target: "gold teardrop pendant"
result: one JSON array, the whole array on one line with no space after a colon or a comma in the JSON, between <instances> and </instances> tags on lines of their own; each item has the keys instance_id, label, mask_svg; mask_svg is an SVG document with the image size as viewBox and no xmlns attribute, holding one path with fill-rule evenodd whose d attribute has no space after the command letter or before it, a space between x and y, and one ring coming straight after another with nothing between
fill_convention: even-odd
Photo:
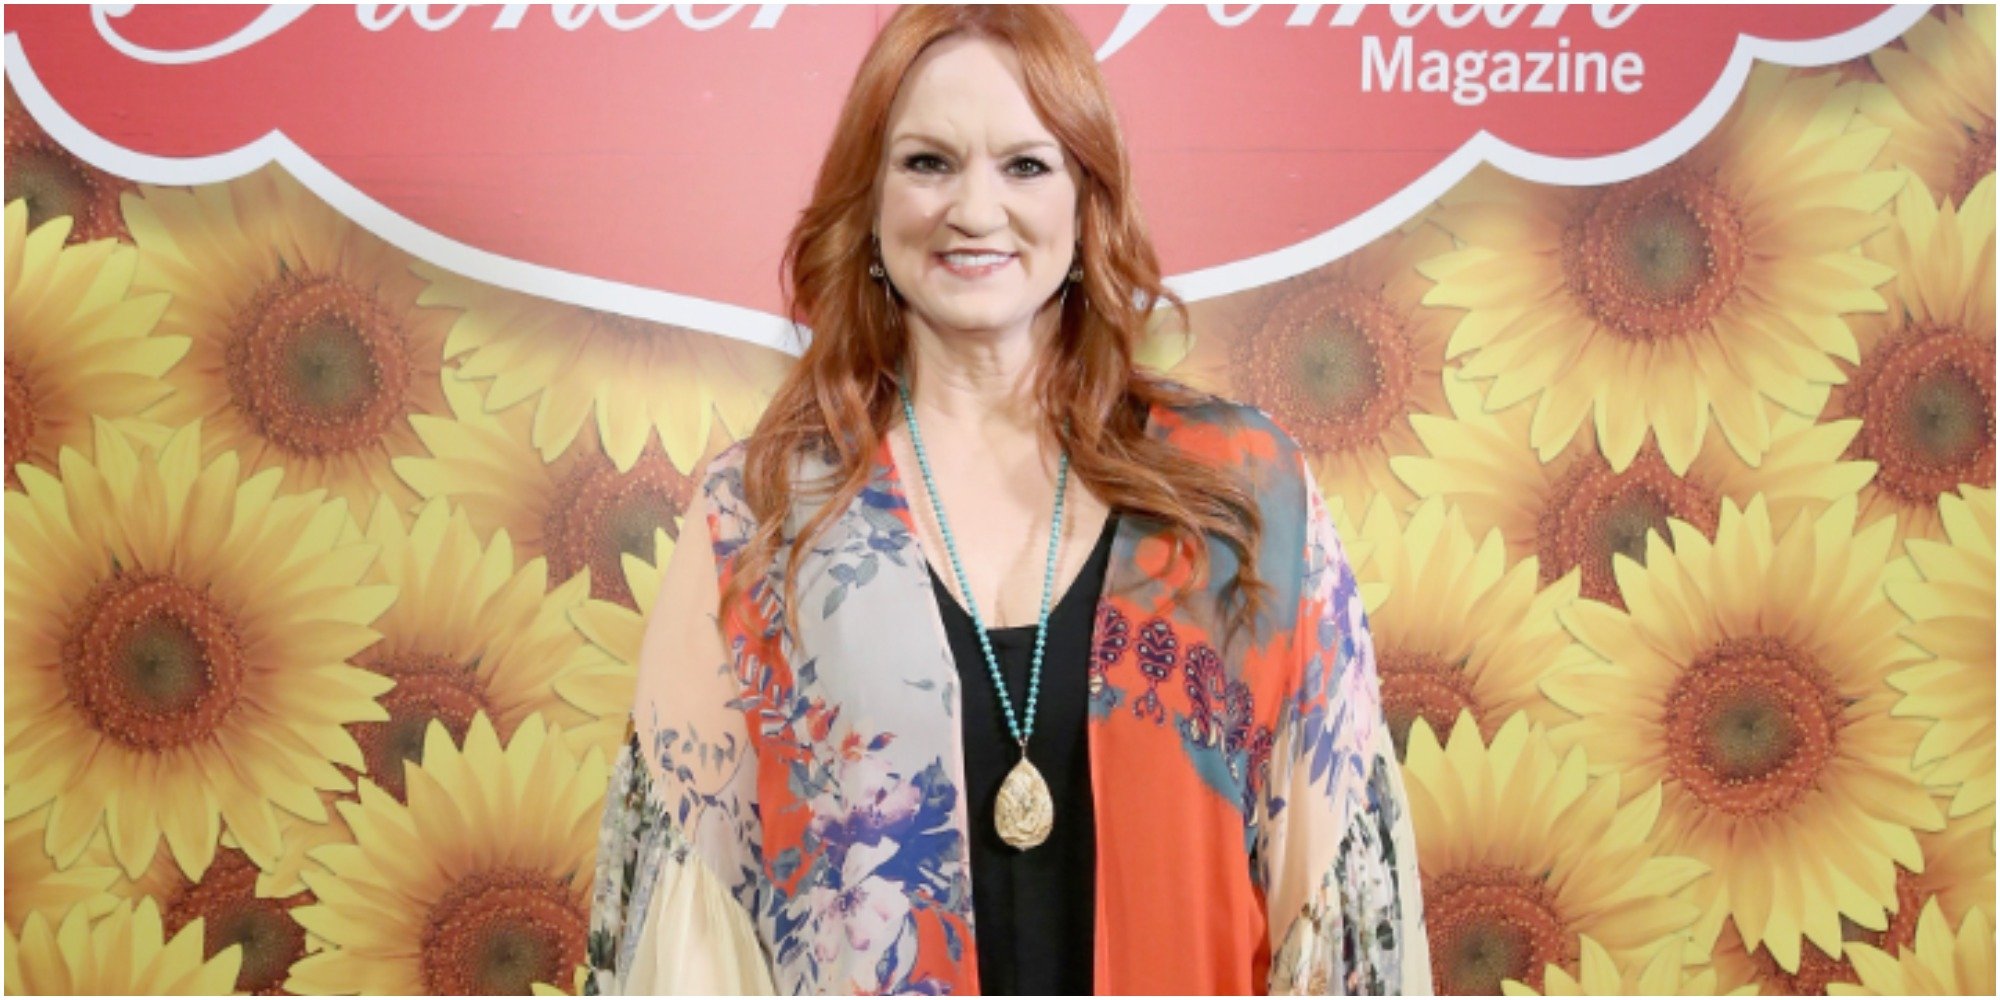
<instances>
[{"instance_id":1,"label":"gold teardrop pendant","mask_svg":"<svg viewBox=\"0 0 2000 1000\"><path fill-rule=\"evenodd\" d=\"M1053 804L1049 789L1043 777L1024 755L1003 781L996 800L995 819L998 834L1005 842L1019 850L1026 850L1040 845L1048 838L1053 826Z\"/></svg>"}]
</instances>

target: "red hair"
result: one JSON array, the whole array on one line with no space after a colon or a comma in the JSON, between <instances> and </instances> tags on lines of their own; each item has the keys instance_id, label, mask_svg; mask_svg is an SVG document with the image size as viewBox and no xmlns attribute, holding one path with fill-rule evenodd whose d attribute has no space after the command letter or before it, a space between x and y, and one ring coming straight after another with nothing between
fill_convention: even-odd
<instances>
[{"instance_id":1,"label":"red hair","mask_svg":"<svg viewBox=\"0 0 2000 1000\"><path fill-rule=\"evenodd\" d=\"M766 570L777 553L794 489L794 460L805 451L825 454L835 467L829 482L812 485L828 499L790 544L791 566L864 487L885 434L900 410L897 381L909 344L894 306L867 268L890 108L910 67L929 46L948 36L969 34L1007 45L1015 52L1033 110L1078 166L1080 284L1066 297L1058 326L1036 367L1034 390L1050 438L1069 451L1073 473L1113 509L1161 521L1193 564L1192 581L1205 578L1209 562L1203 536L1215 536L1233 549L1238 561L1236 624L1255 614L1263 591L1254 564L1262 523L1245 483L1223 470L1201 463L1145 433L1153 405L1192 403L1199 396L1134 368L1134 357L1155 308L1165 303L1186 323L1185 307L1166 287L1132 187L1127 150L1093 52L1073 23L1051 6L904 6L887 22L859 66L809 201L790 235L784 260L790 317L814 331L813 339L774 397L746 446L745 495L758 527L723 598L725 607Z\"/></svg>"}]
</instances>

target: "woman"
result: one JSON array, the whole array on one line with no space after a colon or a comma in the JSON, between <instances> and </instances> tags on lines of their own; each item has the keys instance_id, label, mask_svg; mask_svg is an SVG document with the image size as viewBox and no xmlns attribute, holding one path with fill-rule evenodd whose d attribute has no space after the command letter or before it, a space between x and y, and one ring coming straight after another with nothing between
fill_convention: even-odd
<instances>
[{"instance_id":1,"label":"woman","mask_svg":"<svg viewBox=\"0 0 2000 1000\"><path fill-rule=\"evenodd\" d=\"M817 334L750 440L713 459L673 556L645 639L631 744L613 779L588 943L595 987L608 992L1428 992L1413 851L1354 581L1294 442L1256 411L1188 392L1134 370L1132 357L1156 303L1169 303L1132 194L1123 142L1087 42L1052 8L903 8L884 28L860 69L786 258L794 315Z\"/></svg>"}]
</instances>

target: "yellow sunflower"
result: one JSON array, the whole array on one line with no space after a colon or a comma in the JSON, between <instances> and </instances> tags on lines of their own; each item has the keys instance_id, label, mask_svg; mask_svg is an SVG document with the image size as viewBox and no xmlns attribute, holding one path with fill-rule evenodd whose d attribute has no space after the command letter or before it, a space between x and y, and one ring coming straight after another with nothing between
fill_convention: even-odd
<instances>
[{"instance_id":1,"label":"yellow sunflower","mask_svg":"<svg viewBox=\"0 0 2000 1000\"><path fill-rule=\"evenodd\" d=\"M29 914L42 913L51 920L59 920L73 907L84 903L96 909L87 916L94 919L116 903L116 897L103 895L118 879L119 872L102 835L95 838L84 856L66 868L58 868L45 845L48 808L42 808L20 818L8 820L5 825L5 916L8 929L19 934Z\"/></svg>"},{"instance_id":2,"label":"yellow sunflower","mask_svg":"<svg viewBox=\"0 0 2000 1000\"><path fill-rule=\"evenodd\" d=\"M18 489L17 464L25 461L52 472L63 447L83 449L90 443L92 416L121 421L133 417L172 391L160 377L189 350L189 338L152 334L167 301L166 295L130 295L138 253L108 239L68 247L64 243L72 224L66 216L29 230L30 207L25 200L12 200L5 208L5 476L7 485Z\"/></svg>"},{"instance_id":3,"label":"yellow sunflower","mask_svg":"<svg viewBox=\"0 0 2000 1000\"><path fill-rule=\"evenodd\" d=\"M4 199L10 204L18 200L26 202L29 228L37 229L62 217L72 220L66 236L72 244L110 238L130 242L120 210L121 195L136 185L85 163L50 137L19 102L10 81L5 87L4 144ZM10 245L8 257L11 262L14 255Z\"/></svg>"},{"instance_id":4,"label":"yellow sunflower","mask_svg":"<svg viewBox=\"0 0 2000 1000\"><path fill-rule=\"evenodd\" d=\"M343 793L321 791L320 798L327 817L324 822L307 821L283 812L278 813L281 845L277 858L260 865L255 890L260 897L275 898L290 896L306 891L303 872L323 867L311 860L311 853L329 843L353 843L353 834L338 811L336 803L353 798L351 791ZM233 836L225 834L222 839L223 846L230 849L238 846Z\"/></svg>"},{"instance_id":5,"label":"yellow sunflower","mask_svg":"<svg viewBox=\"0 0 2000 1000\"><path fill-rule=\"evenodd\" d=\"M586 719L553 691L586 642L567 618L584 599L590 582L584 574L552 589L547 586L546 561L536 558L517 564L512 543L503 529L483 547L465 514L434 498L408 520L385 500L376 504L365 535L381 552L363 580L396 588L397 600L374 625L383 639L355 658L355 663L395 681L395 687L380 700L389 718L349 726L360 745L370 779L400 800L404 794L405 762L419 759L431 721L442 721L454 739L462 739L476 713L489 715L505 740L526 717L541 712L549 723L565 727Z\"/></svg>"},{"instance_id":6,"label":"yellow sunflower","mask_svg":"<svg viewBox=\"0 0 2000 1000\"><path fill-rule=\"evenodd\" d=\"M1917 834L1923 865L1919 873L1899 866L1896 872L1896 907L1884 929L1870 930L1844 920L1842 954L1833 956L1808 943L1796 968L1789 972L1779 967L1766 948L1747 949L1733 929L1726 927L1716 946L1713 964L1724 983L1745 986L1773 994L1825 994L1831 984L1859 982L1852 955L1857 944L1893 953L1903 951L1916 939L1919 914L1935 902L1949 920L1960 921L1972 908L1990 905L1995 894L1994 810L1991 806L1974 814L1949 821L1944 830Z\"/></svg>"},{"instance_id":7,"label":"yellow sunflower","mask_svg":"<svg viewBox=\"0 0 2000 1000\"><path fill-rule=\"evenodd\" d=\"M793 359L784 354L740 341L555 302L486 285L433 266L418 265L429 283L421 302L462 310L444 348L444 357L459 359L462 378L490 382L484 405L497 412L534 398L531 441L545 461L556 461L590 420L617 472L630 472L651 440L657 442L676 467L686 470L700 457L717 416L735 437L749 433Z\"/></svg>"},{"instance_id":8,"label":"yellow sunflower","mask_svg":"<svg viewBox=\"0 0 2000 1000\"><path fill-rule=\"evenodd\" d=\"M1545 460L1561 451L1588 419L1614 472L1631 468L1650 432L1668 469L1684 474L1699 451L1711 419L1744 461L1755 465L1771 447L1771 428L1763 397L1807 416L1818 413L1830 384L1842 380L1834 358L1854 359L1856 345L1841 315L1884 308L1875 287L1891 276L1887 268L1850 251L1886 222L1881 210L1902 182L1899 173L1867 171L1888 130L1851 126L1861 89L1829 75L1792 77L1779 67L1754 69L1736 107L1707 140L1665 169L1608 187L1541 187L1481 169L1445 196L1432 218L1464 246L1419 265L1438 284L1423 301L1468 310L1451 337L1449 356L1465 355L1464 374L1492 384L1485 404L1496 411L1533 399L1530 440Z\"/></svg>"},{"instance_id":9,"label":"yellow sunflower","mask_svg":"<svg viewBox=\"0 0 2000 1000\"><path fill-rule=\"evenodd\" d=\"M591 599L571 612L571 622L590 641L573 668L556 682L557 693L593 720L572 735L589 741L578 745L599 746L609 756L623 742L633 703L640 649L646 620L651 615L675 542L662 530L655 531L655 564L628 553L622 559L627 587L638 603L636 611L620 603Z\"/></svg>"},{"instance_id":10,"label":"yellow sunflower","mask_svg":"<svg viewBox=\"0 0 2000 1000\"><path fill-rule=\"evenodd\" d=\"M1860 106L1864 116L1892 130L1892 138L1880 157L1883 165L1913 170L1930 190L1960 203L1975 184L1995 170L1995 15L1992 5L1940 5L1905 32L1900 44L1879 48L1868 56L1884 85L1872 88Z\"/></svg>"},{"instance_id":11,"label":"yellow sunflower","mask_svg":"<svg viewBox=\"0 0 2000 1000\"><path fill-rule=\"evenodd\" d=\"M1485 412L1483 392L1473 383L1448 370L1444 383L1452 417L1419 415L1412 422L1427 454L1392 458L1393 469L1420 497L1449 497L1474 532L1500 531L1511 559L1537 558L1544 585L1581 569L1581 594L1592 599L1620 605L1613 561L1620 555L1644 561L1648 536L1670 540L1668 520L1683 520L1712 537L1723 498L1742 505L1761 495L1780 524L1803 511L1816 511L1863 488L1874 472L1874 463L1841 457L1862 428L1858 419L1819 423L1762 402L1773 413L1769 446L1758 466L1749 465L1715 435L1705 439L1683 475L1674 473L1654 447L1646 446L1623 472L1613 471L1596 448L1587 428L1570 447L1546 461L1536 454L1530 435L1531 407L1518 406L1496 413Z\"/></svg>"},{"instance_id":12,"label":"yellow sunflower","mask_svg":"<svg viewBox=\"0 0 2000 1000\"><path fill-rule=\"evenodd\" d=\"M1505 720L1521 712L1542 726L1568 720L1569 715L1540 695L1540 680L1578 661L1580 652L1558 621L1555 611L1578 597L1575 573L1538 593L1538 571L1534 557L1510 564L1497 531L1476 542L1459 512L1438 499L1421 503L1405 523L1385 498L1377 497L1358 531L1343 536L1364 540L1354 557L1358 582L1381 586L1363 589L1380 676L1383 704L1398 751L1405 747L1411 722L1421 717L1438 731L1448 731L1462 712L1469 711L1489 738Z\"/></svg>"},{"instance_id":13,"label":"yellow sunflower","mask_svg":"<svg viewBox=\"0 0 2000 1000\"><path fill-rule=\"evenodd\" d=\"M622 562L627 553L652 562L652 545L657 529L674 536L697 487L691 476L697 465L678 464L650 443L623 473L603 450L593 429L578 434L565 451L546 464L533 446L532 409L524 405L492 413L478 386L447 378L445 388L453 418L415 417L412 422L430 456L398 459L395 470L423 497L448 497L483 535L505 530L523 558L546 557L550 586L561 585L588 568L591 597L637 608L636 598L626 585ZM706 448L717 449L729 440L716 423Z\"/></svg>"},{"instance_id":14,"label":"yellow sunflower","mask_svg":"<svg viewBox=\"0 0 2000 1000\"><path fill-rule=\"evenodd\" d=\"M1678 996L1757 995L1755 987L1742 985L1724 993L1718 989L1716 970L1708 968L1689 969L1685 962L1685 938L1667 940L1645 963L1621 968L1604 947L1586 935L1582 939L1580 970L1575 976L1561 966L1548 966L1540 993L1520 982L1511 979L1502 984L1503 993L1510 996L1553 996L1672 995Z\"/></svg>"},{"instance_id":15,"label":"yellow sunflower","mask_svg":"<svg viewBox=\"0 0 2000 1000\"><path fill-rule=\"evenodd\" d=\"M593 750L579 758L561 735L533 716L520 725L505 748L484 713L474 718L460 749L442 723L431 725L421 763L409 769L407 806L365 782L358 801L340 807L356 833L356 844L328 846L317 853L330 872L306 874L319 903L295 912L301 924L328 941L328 950L298 961L285 988L306 993L414 994L525 993L532 983L570 983L584 952L592 863L608 771L603 755Z\"/></svg>"},{"instance_id":16,"label":"yellow sunflower","mask_svg":"<svg viewBox=\"0 0 2000 1000\"><path fill-rule=\"evenodd\" d=\"M1995 482L1995 181L1989 173L1959 204L1936 204L1915 176L1897 197L1895 225L1864 244L1868 255L1896 269L1896 279L1883 289L1889 303L1887 315L1859 317L1852 323L1861 348L1858 364L1850 366L1847 384L1833 392L1826 409L1829 417L1861 419L1863 428L1848 453L1880 464L1880 473L1863 494L1863 522L1894 515L1899 538L1941 538L1938 499L1963 484L1991 489Z\"/></svg>"},{"instance_id":17,"label":"yellow sunflower","mask_svg":"<svg viewBox=\"0 0 2000 1000\"><path fill-rule=\"evenodd\" d=\"M1389 457L1417 450L1410 415L1442 411L1445 403L1439 378L1455 312L1422 305L1431 283L1417 272L1417 263L1449 251L1452 241L1434 226L1419 224L1385 237L1318 270L1247 292L1194 303L1189 308L1194 341L1186 356L1166 372L1167 376L1262 408L1298 440L1309 456L1323 491L1362 512L1377 494L1403 508L1412 497L1388 470Z\"/></svg>"},{"instance_id":18,"label":"yellow sunflower","mask_svg":"<svg viewBox=\"0 0 2000 1000\"><path fill-rule=\"evenodd\" d=\"M1894 957L1868 945L1854 945L1852 959L1861 981L1860 987L1838 984L1829 987L1829 995L1993 995L1995 991L1995 931L1991 915L1984 908L1971 909L1954 934L1939 907L1932 903L1920 916L1915 943Z\"/></svg>"},{"instance_id":19,"label":"yellow sunflower","mask_svg":"<svg viewBox=\"0 0 2000 1000\"><path fill-rule=\"evenodd\" d=\"M1685 522L1671 522L1672 541L1650 537L1645 563L1620 559L1616 571L1625 609L1581 601L1560 613L1565 624L1602 662L1552 678L1543 688L1553 700L1582 717L1564 729L1591 752L1593 765L1645 785L1666 783L1656 849L1695 857L1715 872L1690 890L1703 912L1694 943L1704 961L1727 916L1750 948L1765 945L1787 972L1799 967L1802 937L1837 955L1844 919L1879 930L1896 902L1895 865L1922 870L1915 830L1940 829L1943 818L1908 762L1923 724L1891 716L1894 694L1885 679L1915 654L1896 634L1903 620L1883 593L1893 529L1884 522L1856 531L1854 499L1840 500L1820 516L1802 515L1776 533L1763 499L1742 508L1725 499L1713 542Z\"/></svg>"},{"instance_id":20,"label":"yellow sunflower","mask_svg":"<svg viewBox=\"0 0 2000 1000\"><path fill-rule=\"evenodd\" d=\"M274 165L231 182L186 190L150 188L125 200L125 215L141 254L136 286L173 295L159 329L192 339L190 355L167 376L176 391L149 415L172 426L203 419L211 455L236 450L248 470L282 467L293 488L324 487L362 512L381 494L406 504L413 498L390 470L391 457L420 452L410 416L445 411L438 382L450 312L416 305L424 284L410 271L411 259L343 217Z\"/></svg>"},{"instance_id":21,"label":"yellow sunflower","mask_svg":"<svg viewBox=\"0 0 2000 1000\"><path fill-rule=\"evenodd\" d=\"M362 767L360 750L342 726L384 717L375 700L389 682L344 662L377 638L368 626L393 600L393 589L359 582L374 549L353 542L346 506L313 494L280 494L277 469L242 479L234 452L202 464L201 425L182 428L158 451L141 451L101 421L92 460L66 449L59 479L23 465L23 492L6 495L6 813L11 820L52 801L46 845L60 867L73 865L97 830L105 829L118 864L134 877L151 863L162 837L182 870L197 878L209 865L224 825L260 865L278 857L280 835L273 805L312 821L326 818L316 790L351 787L335 766Z\"/></svg>"},{"instance_id":22,"label":"yellow sunflower","mask_svg":"<svg viewBox=\"0 0 2000 1000\"><path fill-rule=\"evenodd\" d=\"M1930 785L1955 791L1949 814L1957 817L1992 805L1995 800L1995 541L1995 491L1968 487L1939 501L1945 542L1913 538L1906 545L1917 578L1892 581L1886 587L1890 599L1912 620L1903 630L1904 637L1931 655L1929 659L1889 676L1889 685L1904 693L1893 712L1927 721L1928 727L1912 758Z\"/></svg>"},{"instance_id":23,"label":"yellow sunflower","mask_svg":"<svg viewBox=\"0 0 2000 1000\"><path fill-rule=\"evenodd\" d=\"M201 929L202 953L210 958L232 948L239 959L235 990L256 994L270 994L280 989L292 964L310 950L307 935L292 915L295 909L313 902L311 894L302 890L275 894L258 891L262 876L259 867L239 850L223 848L199 879L190 879L164 854L137 878L114 886L108 899L150 900L159 907L166 933L172 935L191 925Z\"/></svg>"},{"instance_id":24,"label":"yellow sunflower","mask_svg":"<svg viewBox=\"0 0 2000 1000\"><path fill-rule=\"evenodd\" d=\"M1510 978L1540 989L1549 965L1577 968L1583 935L1593 939L1621 963L1637 962L1665 939L1684 934L1698 911L1673 895L1703 874L1701 863L1657 852L1647 841L1661 800L1658 785L1646 788L1621 807L1618 775L1587 776L1588 762L1580 747L1559 755L1542 730L1520 714L1501 725L1487 746L1470 713L1460 717L1443 747L1425 721L1412 725L1404 768L1418 848L1435 983L1440 993L1497 993Z\"/></svg>"},{"instance_id":25,"label":"yellow sunflower","mask_svg":"<svg viewBox=\"0 0 2000 1000\"><path fill-rule=\"evenodd\" d=\"M136 903L116 902L101 919L92 920L89 907L75 907L54 929L41 913L30 915L18 938L9 930L6 953L6 992L15 995L221 995L233 990L240 961L239 951L230 950L205 960L202 950L203 929L196 923L167 938L158 905L147 898Z\"/></svg>"}]
</instances>

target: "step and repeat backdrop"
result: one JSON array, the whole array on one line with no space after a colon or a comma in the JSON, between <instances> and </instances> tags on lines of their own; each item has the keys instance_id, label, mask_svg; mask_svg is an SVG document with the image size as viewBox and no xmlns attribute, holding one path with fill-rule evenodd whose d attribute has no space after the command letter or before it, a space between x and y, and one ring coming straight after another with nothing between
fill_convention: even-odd
<instances>
[{"instance_id":1,"label":"step and repeat backdrop","mask_svg":"<svg viewBox=\"0 0 2000 1000\"><path fill-rule=\"evenodd\" d=\"M1436 984L1449 993L1993 992L1995 524L1995 29L1993 8L1343 5L1074 8L1115 92L1164 264L1192 308L1192 331L1161 330L1147 364L1267 410L1308 448L1362 579L1415 818ZM17 993L573 991L609 755L624 734L641 631L704 456L749 432L805 332L783 320L777 261L852 73L887 9L766 5L390 5L8 8L5 45L5 987Z\"/></svg>"}]
</instances>

